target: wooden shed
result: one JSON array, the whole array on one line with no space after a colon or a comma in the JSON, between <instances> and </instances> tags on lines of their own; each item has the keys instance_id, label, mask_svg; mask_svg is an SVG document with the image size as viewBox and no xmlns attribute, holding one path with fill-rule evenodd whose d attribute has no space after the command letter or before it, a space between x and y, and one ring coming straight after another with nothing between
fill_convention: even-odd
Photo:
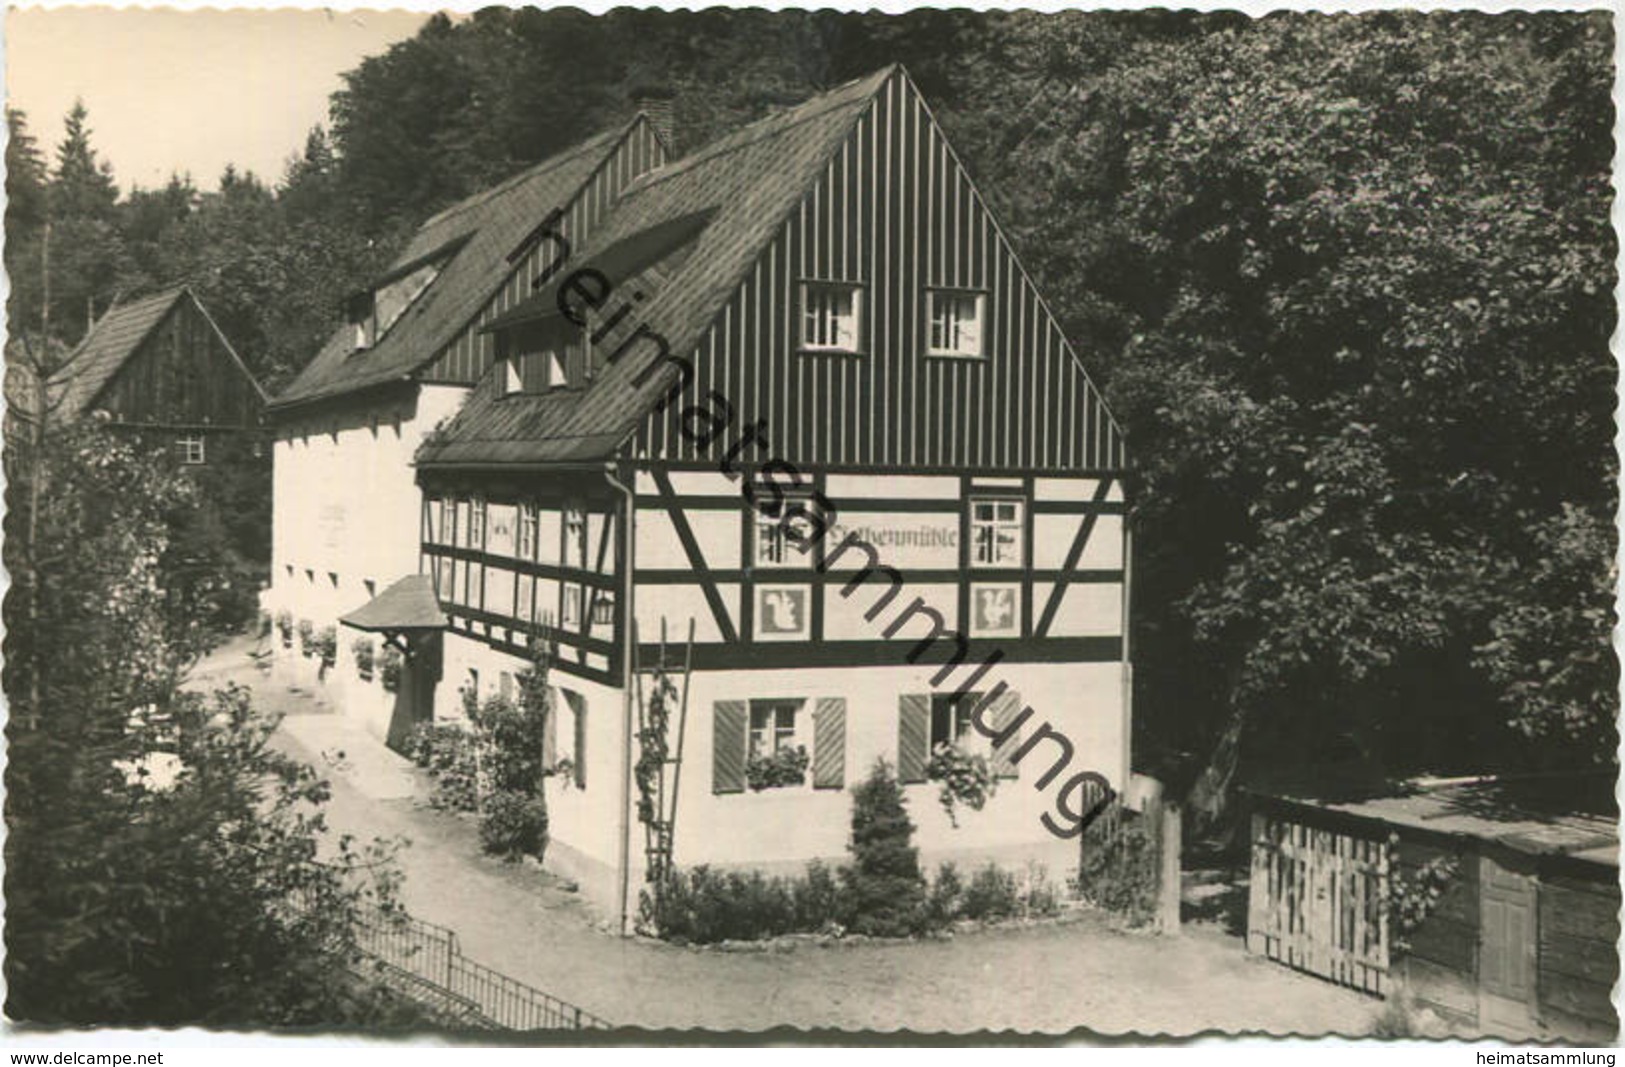
<instances>
[{"instance_id":1,"label":"wooden shed","mask_svg":"<svg viewBox=\"0 0 1625 1067\"><path fill-rule=\"evenodd\" d=\"M1610 992L1618 974L1619 846L1613 776L1576 774L1559 777L1420 781L1385 795L1335 800L1254 792L1247 950L1380 997L1403 991L1453 1026L1509 1037L1613 1041L1618 1027Z\"/></svg>"}]
</instances>

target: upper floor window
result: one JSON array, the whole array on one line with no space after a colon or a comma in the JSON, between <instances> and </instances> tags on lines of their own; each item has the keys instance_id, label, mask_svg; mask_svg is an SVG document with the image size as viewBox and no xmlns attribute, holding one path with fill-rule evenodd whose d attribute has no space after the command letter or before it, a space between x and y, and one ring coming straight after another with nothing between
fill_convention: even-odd
<instances>
[{"instance_id":1,"label":"upper floor window","mask_svg":"<svg viewBox=\"0 0 1625 1067\"><path fill-rule=\"evenodd\" d=\"M793 495L786 498L780 516L775 518L753 513L751 520L754 525L754 561L757 566L804 566L808 555L803 550L815 536L816 530L812 516L815 504L811 496Z\"/></svg>"},{"instance_id":2,"label":"upper floor window","mask_svg":"<svg viewBox=\"0 0 1625 1067\"><path fill-rule=\"evenodd\" d=\"M430 517L430 540L436 543L447 544L454 542L453 524L455 517L455 504L443 497L434 501Z\"/></svg>"},{"instance_id":3,"label":"upper floor window","mask_svg":"<svg viewBox=\"0 0 1625 1067\"><path fill-rule=\"evenodd\" d=\"M803 350L854 353L860 351L862 312L862 290L852 283L803 282L800 287L801 309L800 345Z\"/></svg>"},{"instance_id":4,"label":"upper floor window","mask_svg":"<svg viewBox=\"0 0 1625 1067\"><path fill-rule=\"evenodd\" d=\"M1010 498L979 498L971 500L971 540L973 565L987 567L1018 567L1024 565L1023 540L1023 501Z\"/></svg>"},{"instance_id":5,"label":"upper floor window","mask_svg":"<svg viewBox=\"0 0 1625 1067\"><path fill-rule=\"evenodd\" d=\"M577 506L567 506L564 511L563 521L565 545L563 561L565 565L585 566L587 546L587 524L585 511Z\"/></svg>"},{"instance_id":6,"label":"upper floor window","mask_svg":"<svg viewBox=\"0 0 1625 1067\"><path fill-rule=\"evenodd\" d=\"M187 434L177 438L174 448L174 453L178 462L185 465L203 465L206 461L205 438L200 434Z\"/></svg>"},{"instance_id":7,"label":"upper floor window","mask_svg":"<svg viewBox=\"0 0 1625 1067\"><path fill-rule=\"evenodd\" d=\"M984 354L985 295L980 293L929 288L926 293L926 311L928 327L928 355L939 356L980 357Z\"/></svg>"},{"instance_id":8,"label":"upper floor window","mask_svg":"<svg viewBox=\"0 0 1625 1067\"><path fill-rule=\"evenodd\" d=\"M470 502L468 515L467 536L468 547L475 549L483 549L485 542L486 514L486 504L484 500L477 499Z\"/></svg>"},{"instance_id":9,"label":"upper floor window","mask_svg":"<svg viewBox=\"0 0 1625 1067\"><path fill-rule=\"evenodd\" d=\"M538 536L538 513L535 505L525 504L520 506L516 553L519 558L528 560L535 559Z\"/></svg>"}]
</instances>

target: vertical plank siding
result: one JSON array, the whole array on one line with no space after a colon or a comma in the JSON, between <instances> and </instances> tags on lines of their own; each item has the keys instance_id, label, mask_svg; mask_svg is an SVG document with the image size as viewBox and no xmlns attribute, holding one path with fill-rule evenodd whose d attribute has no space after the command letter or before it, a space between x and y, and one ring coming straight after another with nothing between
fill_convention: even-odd
<instances>
[{"instance_id":1,"label":"vertical plank siding","mask_svg":"<svg viewBox=\"0 0 1625 1067\"><path fill-rule=\"evenodd\" d=\"M474 319L442 351L421 378L426 381L470 384L478 381L490 365L495 352L493 335L480 332L486 324L533 294L532 282L539 272L552 262L559 251L552 240L539 241L518 260L501 288ZM639 122L567 207L558 231L578 250L606 214L624 187L640 175L663 164L665 151L647 122Z\"/></svg>"},{"instance_id":2,"label":"vertical plank siding","mask_svg":"<svg viewBox=\"0 0 1625 1067\"><path fill-rule=\"evenodd\" d=\"M901 73L884 86L693 352L696 396L715 389L736 408L738 426L766 418L774 454L801 465L931 469L1118 470L1124 463L1122 441L1092 383L919 95ZM803 280L853 282L863 294L859 354L799 352L799 282ZM984 293L986 352L981 358L928 357L927 289L964 289ZM638 443L643 454L672 461L708 460L678 430L679 406L674 405L643 428Z\"/></svg>"},{"instance_id":3,"label":"vertical plank siding","mask_svg":"<svg viewBox=\"0 0 1625 1067\"><path fill-rule=\"evenodd\" d=\"M1352 988L1381 995L1391 989L1388 909L1390 861L1387 843L1261 814L1253 815L1247 944L1250 951Z\"/></svg>"},{"instance_id":4,"label":"vertical plank siding","mask_svg":"<svg viewBox=\"0 0 1625 1067\"><path fill-rule=\"evenodd\" d=\"M212 427L242 429L258 426L262 407L261 397L218 334L189 297L183 297L168 311L103 390L95 406L106 410L117 423L163 427Z\"/></svg>"}]
</instances>

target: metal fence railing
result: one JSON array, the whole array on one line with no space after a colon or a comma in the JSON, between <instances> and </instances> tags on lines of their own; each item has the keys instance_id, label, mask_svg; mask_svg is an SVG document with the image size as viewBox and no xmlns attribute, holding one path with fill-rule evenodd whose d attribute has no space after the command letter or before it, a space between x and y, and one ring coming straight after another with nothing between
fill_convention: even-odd
<instances>
[{"instance_id":1,"label":"metal fence railing","mask_svg":"<svg viewBox=\"0 0 1625 1067\"><path fill-rule=\"evenodd\" d=\"M516 1031L548 1029L607 1029L611 1024L592 1013L478 963L463 954L454 930L402 914L372 916L358 925L357 946L367 957L409 977L415 982L396 986L410 995L417 982L458 1005L465 1006L493 1028Z\"/></svg>"}]
</instances>

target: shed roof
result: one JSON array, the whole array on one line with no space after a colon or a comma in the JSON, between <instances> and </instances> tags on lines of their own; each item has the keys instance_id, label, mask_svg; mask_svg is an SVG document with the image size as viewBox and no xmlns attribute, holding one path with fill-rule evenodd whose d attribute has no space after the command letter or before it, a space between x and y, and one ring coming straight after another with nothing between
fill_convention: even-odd
<instances>
[{"instance_id":1,"label":"shed roof","mask_svg":"<svg viewBox=\"0 0 1625 1067\"><path fill-rule=\"evenodd\" d=\"M610 257L614 249L640 245L661 248L667 258L638 277L638 288L649 295L602 344L611 352L642 323L665 338L673 355L691 351L795 206L801 201L896 67L891 66L753 123L688 157L647 174L629 185L596 238L572 267ZM670 388L677 369L670 366L648 376L640 387L633 382L662 357L652 344L638 344L621 361L604 367L586 389L537 395L501 395L489 375L449 425L420 449L417 462L423 467L596 461L613 456ZM684 236L682 248L666 248L673 232ZM682 222L698 218L705 222L691 235Z\"/></svg>"},{"instance_id":2,"label":"shed roof","mask_svg":"<svg viewBox=\"0 0 1625 1067\"><path fill-rule=\"evenodd\" d=\"M518 237L530 231L551 208L568 206L639 119L593 137L431 217L420 228L382 277L388 278L443 251L451 256L437 277L375 345L357 351L350 328L337 329L319 353L272 403L273 408L295 405L407 378L432 360L470 322L516 267L508 259Z\"/></svg>"},{"instance_id":3,"label":"shed roof","mask_svg":"<svg viewBox=\"0 0 1625 1067\"><path fill-rule=\"evenodd\" d=\"M408 575L392 584L367 603L340 618L342 624L368 632L398 632L410 630L441 629L448 625L448 618L441 609L430 578L424 575Z\"/></svg>"},{"instance_id":4,"label":"shed roof","mask_svg":"<svg viewBox=\"0 0 1625 1067\"><path fill-rule=\"evenodd\" d=\"M1568 856L1614 867L1619 867L1618 812L1612 801L1611 777L1573 774L1527 778L1483 778L1419 781L1390 794L1355 800L1328 800L1305 796L1275 796L1280 800L1402 828L1474 838L1530 854Z\"/></svg>"},{"instance_id":5,"label":"shed roof","mask_svg":"<svg viewBox=\"0 0 1625 1067\"><path fill-rule=\"evenodd\" d=\"M252 374L187 285L181 284L164 289L150 295L110 309L96 321L66 362L50 376L47 385L51 414L58 418L75 418L88 411L107 385L178 302L189 299L220 338L230 356L263 398L263 392Z\"/></svg>"}]
</instances>

